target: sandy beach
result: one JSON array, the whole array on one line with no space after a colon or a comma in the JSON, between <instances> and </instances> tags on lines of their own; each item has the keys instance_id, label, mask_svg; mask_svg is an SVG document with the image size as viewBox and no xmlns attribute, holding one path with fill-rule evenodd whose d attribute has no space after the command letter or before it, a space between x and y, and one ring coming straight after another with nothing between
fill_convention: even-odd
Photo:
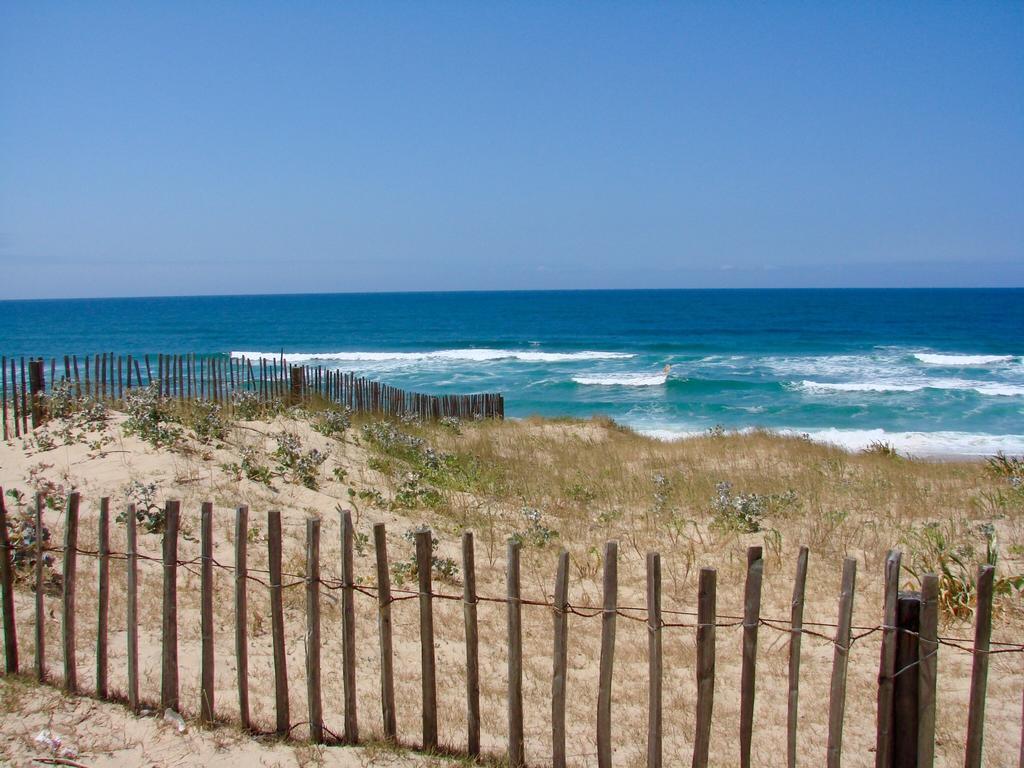
<instances>
[{"instance_id":1,"label":"sandy beach","mask_svg":"<svg viewBox=\"0 0 1024 768\"><path fill-rule=\"evenodd\" d=\"M713 435L672 443L658 442L600 420L403 424L358 417L346 428L317 411L226 423L220 436L201 440L184 425L170 446L159 447L125 431L125 414L114 412L80 431L56 421L44 428L54 444L36 436L0 445L0 475L9 516L18 514L37 489L58 501L73 488L81 494L80 549L94 550L99 499L109 496L113 517L129 502L182 502L181 560L196 556L201 502L214 503L214 558L232 563L236 506L250 506L249 567L266 567L266 511L282 511L286 585L305 573L305 519L322 518L322 579L340 578L340 508L351 510L356 530L356 583L375 584L372 525L386 522L396 595L415 588L408 531L427 524L436 536L434 591L461 596L460 534L475 531L478 594L504 596L506 540L516 535L522 542L522 592L527 600L551 601L558 551L570 552L570 603L600 607L602 546L609 540L619 541L619 606L637 608L618 618L613 695L614 764L643 765L646 751L647 643L644 558L653 549L663 556L663 607L687 626L665 628L665 752L688 762L694 741L695 649L693 622L699 568L717 568L719 616L740 614L747 546L765 546L762 617L787 621L798 547L811 548L805 620L834 623L843 557L856 558L858 569L853 624L871 628L881 622L883 559L891 546L904 551L904 586L916 589L915 573L937 555L923 531L940 529L965 562L981 562L989 540L999 551L998 576L1024 573L1024 528L1019 491L980 462L911 460L881 453L852 454L803 440L763 434ZM4 738L0 750L17 765L46 751L33 740L43 726L61 735L88 765L170 764L198 753L208 765L259 759L264 765L413 763L434 760L380 746L379 654L374 593L356 594L358 711L364 748L313 748L307 744L304 635L305 607L302 587L284 590L293 741L267 746L229 724L236 721L233 577L215 570L216 712L226 725L199 728L199 570L179 568L180 669L185 735L157 717L132 718L122 706L68 698L22 681L0 681ZM600 617L573 615L569 618L568 749L571 765L596 765L595 724ZM549 760L552 612L546 606L523 607L526 758L531 765ZM784 765L788 631L760 628L753 753L762 765ZM440 743L456 751L465 750L465 659L461 601L435 599ZM482 749L499 757L506 747L506 616L504 604L480 603ZM1018 653L992 656L986 712L986 765L1011 766L1019 753L1023 675ZM851 653L844 745L845 765L872 766L880 632L856 640ZM808 765L823 761L832 642L808 635L803 644L798 752ZM398 733L412 747L420 740L420 654L416 600L393 603ZM971 655L944 645L939 652L937 766L962 763ZM713 765L733 765L737 759L741 628L722 626L717 633L717 679L711 754ZM251 710L256 730L274 730L274 702L268 592L255 581L249 591ZM159 695L161 568L145 560L140 565L141 693L150 708ZM339 593L327 588L323 592L324 721L331 734L343 729ZM79 557L77 666L81 691L94 686L96 564L92 557ZM111 565L110 682L114 693L126 690L124 561ZM1024 629L1020 591L997 597L994 640L1018 642ZM32 667L33 594L26 579L15 590L23 669ZM47 595L48 669L53 680L62 676L59 593ZM283 434L300 456L320 452L304 476L278 462ZM945 617L939 634L971 639L970 610L961 618ZM43 515L55 544L61 542L63 515L58 502ZM140 525L140 551L158 558L161 538ZM111 550L124 552L124 524L112 523Z\"/></svg>"}]
</instances>

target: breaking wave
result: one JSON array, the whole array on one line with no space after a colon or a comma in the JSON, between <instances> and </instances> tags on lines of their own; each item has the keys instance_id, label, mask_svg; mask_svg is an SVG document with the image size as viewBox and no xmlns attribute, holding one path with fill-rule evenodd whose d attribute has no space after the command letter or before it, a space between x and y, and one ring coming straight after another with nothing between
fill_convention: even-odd
<instances>
[{"instance_id":1,"label":"breaking wave","mask_svg":"<svg viewBox=\"0 0 1024 768\"><path fill-rule=\"evenodd\" d=\"M914 357L920 362L931 365L951 367L964 367L990 365L996 363L1010 362L1014 359L1014 355L975 355L949 354L915 353Z\"/></svg>"},{"instance_id":2,"label":"breaking wave","mask_svg":"<svg viewBox=\"0 0 1024 768\"><path fill-rule=\"evenodd\" d=\"M532 350L517 350L468 348L419 352L385 352L351 351L306 353L302 352L285 353L283 358L292 363L324 362L375 363L389 362L404 363L427 361L453 361L482 362L502 360L513 360L525 362L561 362L624 359L635 357L630 353L602 351L556 352L543 352ZM282 353L272 352L232 351L231 357L279 359Z\"/></svg>"},{"instance_id":3,"label":"breaking wave","mask_svg":"<svg viewBox=\"0 0 1024 768\"><path fill-rule=\"evenodd\" d=\"M668 374L660 373L658 374L625 374L601 376L576 376L572 378L573 382L582 385L609 386L628 386L633 387L660 386L666 383Z\"/></svg>"},{"instance_id":4,"label":"breaking wave","mask_svg":"<svg viewBox=\"0 0 1024 768\"><path fill-rule=\"evenodd\" d=\"M924 457L972 457L989 456L1001 451L1013 455L1024 454L1024 435L1014 434L989 434L954 431L912 432L892 432L881 429L868 429L860 430L832 428L815 430L802 430L789 428L771 430L783 436L805 437L815 442L833 445L848 451L860 451L876 443L886 443L905 454ZM657 429L637 429L640 433L661 440L671 441L702 436L706 431L661 428ZM744 428L740 433L746 433L753 430Z\"/></svg>"},{"instance_id":5,"label":"breaking wave","mask_svg":"<svg viewBox=\"0 0 1024 768\"><path fill-rule=\"evenodd\" d=\"M861 382L821 382L810 380L802 380L797 387L811 393L835 392L912 392L927 389L973 391L984 396L1000 396L1007 397L1024 396L1024 386L998 382L986 382L949 379L941 380L937 379L908 382L882 380Z\"/></svg>"}]
</instances>

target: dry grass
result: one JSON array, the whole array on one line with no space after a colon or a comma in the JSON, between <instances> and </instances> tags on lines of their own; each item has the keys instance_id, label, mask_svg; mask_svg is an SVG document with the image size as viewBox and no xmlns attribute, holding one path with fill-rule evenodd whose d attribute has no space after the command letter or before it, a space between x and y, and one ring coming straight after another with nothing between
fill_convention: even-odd
<instances>
[{"instance_id":1,"label":"dry grass","mask_svg":"<svg viewBox=\"0 0 1024 768\"><path fill-rule=\"evenodd\" d=\"M198 531L199 501L215 501L215 557L224 564L233 561L233 506L245 502L251 506L250 564L266 567L265 511L283 510L286 572L304 573L304 518L323 516L321 559L325 578L340 577L338 503L355 510L357 534L369 535L374 522L387 522L392 562L408 559L413 547L401 534L425 522L440 540L438 556L459 560L458 535L467 528L476 531L479 593L503 595L505 541L513 534L523 538L523 595L541 600L552 593L555 559L560 546L571 553L571 601L591 605L600 603L601 546L608 539L620 540L620 604L644 605L644 556L649 549L662 552L665 609L694 609L697 573L706 564L719 570L719 613L740 611L746 546L763 543L766 553L763 615L787 618L796 549L811 546L806 619L834 622L842 558L855 557L859 566L855 623L874 626L881 619L882 563L889 547L902 547L907 565L925 558L917 533L935 522L950 527L960 556L973 563L985 558L985 524L995 531L1001 575L1024 573L1024 499L980 462L923 462L878 455L854 455L798 439L761 434L705 437L678 443L655 442L605 422L536 421L462 424L458 431L440 426L397 425L398 430L426 441L414 449L380 445L355 425L338 441L318 435L303 421L279 416L274 422L232 426L226 443L173 454L119 436L121 454L93 455L68 449L59 456L43 454L52 477L63 477L83 491L82 546L88 548L99 496L118 496L129 478L158 480L160 496L182 498L185 527ZM614 691L615 763L622 766L643 765L646 722L647 631L642 623L619 618ZM569 752L575 765L593 765L599 619L570 619ZM543 607L524 608L527 758L542 764L550 749L551 614ZM461 604L435 601L441 741L454 749L465 742L465 678ZM783 764L787 636L764 628L761 632L754 746L759 765ZM694 630L665 631L665 752L687 762L693 739ZM499 754L504 748L506 672L504 607L488 602L480 606L483 749ZM277 477L272 487L223 472L244 445L267 460L282 430L329 454L316 491ZM993 656L988 705L987 765L1013 765L1019 746L1022 674L1018 655ZM872 765L878 645L876 634L855 645L851 658L845 764ZM804 644L800 746L804 764L822 763L832 644L807 638ZM419 741L419 644L415 600L394 604L399 733L407 744ZM939 766L962 763L970 656L945 647L940 654ZM737 762L739 630L718 632L718 677L712 745L713 764L725 766ZM253 717L259 726L270 729L274 718L268 593L255 582L250 589L250 659ZM357 596L358 693L362 733L369 738L381 736L375 602ZM236 716L231 575L217 572L217 712ZM182 697L190 714L198 703L198 577L180 572ZM324 709L328 727L337 732L341 724L340 615L336 592L323 590ZM159 689L160 572L152 565L141 574L143 696L153 698ZM300 588L285 591L292 720L305 720L304 597ZM83 686L90 686L94 641L94 565L85 557L80 563L78 666ZM124 689L123 573L117 562L112 569L111 683ZM1018 640L1024 628L1019 592L1000 598L995 636ZM7 445L0 456L0 482L25 488L26 469L40 459ZM31 664L31 592L18 592L19 634ZM59 676L59 605L55 601L47 623L50 669ZM356 553L357 580L375 582L372 544ZM942 628L946 634L970 635L969 622L952 619ZM143 551L158 554L159 536L144 536ZM435 493L409 496L409 472L420 473L413 487ZM366 752L389 762L395 756L377 744ZM195 542L181 542L183 560L198 553ZM727 503L716 503L722 482L731 483ZM60 515L48 512L48 522L59 537ZM437 589L458 593L458 576ZM745 514L737 516L733 502L743 496ZM112 547L123 549L123 536L117 530ZM319 751L300 756L315 764Z\"/></svg>"}]
</instances>

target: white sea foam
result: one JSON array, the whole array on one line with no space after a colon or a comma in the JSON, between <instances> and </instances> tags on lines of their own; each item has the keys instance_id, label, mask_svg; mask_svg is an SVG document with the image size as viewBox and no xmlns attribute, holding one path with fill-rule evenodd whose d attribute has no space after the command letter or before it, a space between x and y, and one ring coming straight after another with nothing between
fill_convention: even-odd
<instances>
[{"instance_id":1,"label":"white sea foam","mask_svg":"<svg viewBox=\"0 0 1024 768\"><path fill-rule=\"evenodd\" d=\"M665 384L667 380L667 374L661 373L652 375L648 374L636 373L632 374L624 374L600 376L576 376L572 378L573 382L583 385L643 387L648 386L659 386Z\"/></svg>"},{"instance_id":2,"label":"white sea foam","mask_svg":"<svg viewBox=\"0 0 1024 768\"><path fill-rule=\"evenodd\" d=\"M857 382L819 382L811 380L803 380L798 387L810 392L878 392L901 391L905 392L921 390L929 385L925 383L917 384L902 384L894 382L879 381Z\"/></svg>"},{"instance_id":3,"label":"white sea foam","mask_svg":"<svg viewBox=\"0 0 1024 768\"><path fill-rule=\"evenodd\" d=\"M971 457L990 456L1000 451L1013 455L1024 454L1024 435L1012 434L987 434L952 431L920 432L891 432L880 429L857 430L832 428L820 430L804 430L784 428L772 431L785 436L805 436L815 442L834 445L848 451L860 451L876 443L887 443L902 453L922 457ZM699 437L707 432L684 429L653 428L636 430L641 433L657 439L668 441ZM745 429L738 432L745 433L753 430Z\"/></svg>"},{"instance_id":4,"label":"white sea foam","mask_svg":"<svg viewBox=\"0 0 1024 768\"><path fill-rule=\"evenodd\" d=\"M501 360L515 360L525 362L563 362L614 359L629 359L635 355L628 353L604 351L554 352L476 348L416 352L380 352L358 351L322 352L311 353L297 352L284 354L285 359L290 363L327 362L356 363L410 363L428 361L452 361L483 362ZM282 355L278 352L233 351L230 355L237 357L276 359Z\"/></svg>"},{"instance_id":5,"label":"white sea foam","mask_svg":"<svg viewBox=\"0 0 1024 768\"><path fill-rule=\"evenodd\" d=\"M1024 396L1024 386L1001 382L988 382L953 379L921 379L917 380L876 380L857 382L821 382L810 380L803 380L797 386L801 389L813 393L840 392L910 392L928 389L973 391L981 395L1009 397Z\"/></svg>"},{"instance_id":6,"label":"white sea foam","mask_svg":"<svg viewBox=\"0 0 1024 768\"><path fill-rule=\"evenodd\" d=\"M996 363L1009 362L1014 359L1014 355L975 355L949 354L915 353L914 357L920 362L931 365L951 367L959 367L982 366Z\"/></svg>"}]
</instances>

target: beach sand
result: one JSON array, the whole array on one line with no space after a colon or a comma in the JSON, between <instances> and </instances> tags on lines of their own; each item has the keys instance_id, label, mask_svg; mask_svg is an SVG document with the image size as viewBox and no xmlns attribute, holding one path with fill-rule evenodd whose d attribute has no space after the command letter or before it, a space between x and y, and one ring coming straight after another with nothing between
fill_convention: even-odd
<instances>
[{"instance_id":1,"label":"beach sand","mask_svg":"<svg viewBox=\"0 0 1024 768\"><path fill-rule=\"evenodd\" d=\"M602 545L611 538L619 542L619 605L645 606L645 554L654 548L662 554L664 610L694 611L699 568L718 568L718 614L740 614L748 545L766 547L762 616L788 620L797 549L810 546L805 621L835 622L843 557L854 557L858 565L854 623L871 628L881 621L883 562L889 547L903 548L905 565L922 562L921 529L936 521L979 562L986 548L978 524L992 523L1000 553L999 575L1024 572L1024 515L1012 487L978 462L924 462L879 455L856 455L801 440L758 433L662 443L600 421L532 421L441 426L397 425L397 433L427 441L415 447L382 443L358 421L339 439L323 436L301 415L238 423L212 446L187 435L174 451L123 434L123 414L113 414L104 432L111 442L90 446L98 434L44 451L19 440L0 445L0 486L22 490L27 500L41 483L81 493L80 549L94 549L99 499L109 495L114 515L123 511L129 482L156 483L156 500L182 500L181 560L197 556L200 504L214 503L214 556L219 563L232 563L236 505L250 505L249 560L253 570L266 567L266 512L281 509L284 531L284 572L298 577L305 569L305 519L321 516L323 578L340 579L340 507L353 510L357 540L355 572L358 583L375 584L372 524L385 521L392 564L408 561L414 548L403 534L421 524L430 525L439 541L436 557L460 562L460 532L475 530L478 594L504 596L506 538L518 531L522 537L522 593L527 599L550 600L559 548L570 551L570 602L600 606ZM199 570L178 569L181 706L190 726L184 735L155 717L135 719L122 706L63 696L25 681L0 679L0 752L17 765L47 752L32 740L46 726L74 745L86 765L257 764L261 765L419 763L437 760L384 747L318 749L301 743L309 733L302 723L291 732L298 742L256 740L230 725L199 728ZM645 764L648 630L642 620L618 617L612 711L615 765ZM694 737L695 657L693 618L686 613L664 619L689 625L664 629L664 753L668 762L689 762ZM596 765L595 724L600 617L569 618L568 752L571 765ZM753 750L757 765L785 765L788 632L760 628ZM549 763L552 613L546 606L523 607L526 754L529 764ZM435 599L440 742L464 750L466 734L462 603ZM1019 752L1024 665L1018 652L992 656L986 712L986 766L1015 766ZM479 605L483 751L500 756L506 745L506 606L485 601ZM858 639L851 653L844 739L844 765L873 766L880 632ZM802 765L823 764L833 643L807 635L803 643L799 745ZM717 629L717 682L711 748L713 765L737 764L741 628L732 625ZM962 765L971 655L944 645L939 653L937 765ZM420 740L420 681L417 600L393 603L398 729L402 742L414 745ZM253 725L262 731L274 729L273 668L268 590L249 583L249 661ZM361 737L372 740L382 737L376 601L357 592L357 688ZM226 721L237 721L232 575L215 569L216 711ZM276 435L287 432L326 454L313 490L282 476L266 484L237 476L242 451L271 468ZM152 704L159 696L161 567L144 561L140 565L141 697ZM339 592L322 590L324 721L334 734L343 730ZM305 591L300 586L284 589L291 721L305 722ZM82 691L94 687L96 565L91 556L79 557L77 668ZM125 580L123 560L111 562L110 683L119 694L126 686ZM727 499L756 493L758 532L725 524L714 502L721 482L731 483ZM1020 593L998 600L994 639L1019 642L1024 633ZM16 603L23 670L32 669L33 595L27 584L18 585ZM58 682L62 671L59 596L48 596L46 625L49 675ZM426 445L456 457L412 479ZM435 575L435 591L461 595L461 578ZM62 541L63 513L48 509L44 516L56 542ZM940 634L970 639L971 623L948 621ZM140 551L158 558L161 536L140 533ZM111 547L118 553L126 549L122 524L112 524ZM414 578L395 588L414 591ZM8 515L19 512L8 496Z\"/></svg>"}]
</instances>

